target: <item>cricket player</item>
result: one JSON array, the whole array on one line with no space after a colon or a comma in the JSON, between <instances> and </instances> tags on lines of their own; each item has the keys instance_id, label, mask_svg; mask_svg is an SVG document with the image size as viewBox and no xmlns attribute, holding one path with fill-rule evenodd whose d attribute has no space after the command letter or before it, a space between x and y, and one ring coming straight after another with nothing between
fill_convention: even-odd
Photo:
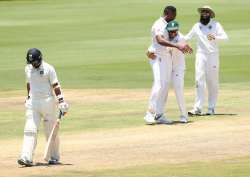
<instances>
[{"instance_id":1,"label":"cricket player","mask_svg":"<svg viewBox=\"0 0 250 177\"><path fill-rule=\"evenodd\" d=\"M175 19L176 15L176 8L173 6L168 6L164 9L163 16L158 19L153 25L151 29L152 43L148 50L147 54L150 59L150 64L153 71L154 81L149 102L149 107L144 118L145 122L150 125L153 124L170 124L173 122L167 118L164 114L164 108L167 97L168 88L170 83L169 76L169 71L168 66L172 64L171 61L171 56L166 47L172 47L178 49L184 53L188 53L192 52L192 48L188 44L184 43L182 44L169 41L168 33L165 28L169 22Z\"/></svg>"},{"instance_id":2,"label":"cricket player","mask_svg":"<svg viewBox=\"0 0 250 177\"><path fill-rule=\"evenodd\" d=\"M179 109L181 114L179 119L181 123L187 123L188 121L188 117L185 104L184 93L184 84L185 64L185 55L179 50L175 48L169 47L167 47L168 52L170 55L170 63L168 66L167 71L168 81L169 79L172 83L175 93ZM184 37L179 31L179 25L177 21L173 20L168 23L166 29L168 33L169 37L169 41L175 43L185 43Z\"/></svg>"},{"instance_id":3,"label":"cricket player","mask_svg":"<svg viewBox=\"0 0 250 177\"><path fill-rule=\"evenodd\" d=\"M190 115L201 115L205 99L205 88L207 85L208 93L208 108L207 115L215 115L215 108L217 100L218 91L219 75L219 51L218 42L222 40L227 40L228 37L220 23L214 20L215 14L212 8L208 6L204 6L197 9L200 14L200 21L194 25L190 31L185 37L186 40L189 40L195 36L197 40L197 46L195 68L196 94L195 103L192 110L187 113Z\"/></svg>"},{"instance_id":4,"label":"cricket player","mask_svg":"<svg viewBox=\"0 0 250 177\"><path fill-rule=\"evenodd\" d=\"M37 135L41 118L43 118L44 126L44 132L47 140L49 136L54 124L56 121L56 99L59 103L58 107L63 114L67 113L68 109L68 104L64 101L64 97L62 93L61 89L54 67L44 61L43 60L41 50L34 48L28 50L26 59L27 63L25 70L27 84L27 88L28 96L25 103L26 111L26 121L24 131L24 136L22 150L20 158L17 162L23 166L33 166L33 154L36 147L37 141ZM52 145L51 153L51 157L48 163L51 164L55 164L59 163L60 156L59 155L59 138L58 135Z\"/></svg>"}]
</instances>

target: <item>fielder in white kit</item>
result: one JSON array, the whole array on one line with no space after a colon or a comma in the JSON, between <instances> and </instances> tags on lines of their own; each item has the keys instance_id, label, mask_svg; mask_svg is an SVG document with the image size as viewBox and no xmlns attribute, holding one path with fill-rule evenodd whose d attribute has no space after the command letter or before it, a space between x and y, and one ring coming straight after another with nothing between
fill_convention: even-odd
<instances>
[{"instance_id":1,"label":"fielder in white kit","mask_svg":"<svg viewBox=\"0 0 250 177\"><path fill-rule=\"evenodd\" d=\"M215 115L215 108L217 100L219 79L219 51L218 42L221 40L227 40L228 37L220 23L214 20L215 14L211 7L207 6L202 7L197 9L200 14L200 22L196 23L190 31L185 37L186 40L190 40L191 38L195 36L197 40L197 47L195 69L196 93L195 103L193 109L187 113L190 115L201 115L205 99L205 91L206 85L208 90L208 108L207 115Z\"/></svg>"},{"instance_id":2,"label":"fielder in white kit","mask_svg":"<svg viewBox=\"0 0 250 177\"><path fill-rule=\"evenodd\" d=\"M59 104L58 106L61 112L64 114L68 111L68 105L65 101L60 87L54 67L43 61L42 57L42 53L37 48L33 48L28 50L26 58L27 62L25 69L27 85L28 96L25 103L26 111L26 121L24 131L24 136L22 150L20 158L17 162L21 165L29 167L33 165L33 154L36 147L37 141L37 135L41 118L43 118L44 126L44 132L47 140L49 136L54 124L56 120L56 103L55 96L56 96ZM59 163L60 156L59 153L59 137L57 136L54 141L50 152L52 156L48 162L50 164L55 164Z\"/></svg>"},{"instance_id":3,"label":"fielder in white kit","mask_svg":"<svg viewBox=\"0 0 250 177\"><path fill-rule=\"evenodd\" d=\"M149 102L149 107L147 112L144 118L146 124L170 124L173 122L167 118L164 114L164 109L167 98L168 89L171 81L169 72L172 72L167 68L172 64L171 60L171 56L166 47L172 47L177 49L184 53L188 53L192 52L192 48L188 44L184 43L180 44L181 43L176 43L169 41L168 31L166 31L166 27L169 22L175 19L176 15L176 8L172 6L167 6L164 10L163 16L154 23L151 30L152 38L152 44L149 48L147 54L150 59L150 63L153 71L154 81Z\"/></svg>"},{"instance_id":4,"label":"fielder in white kit","mask_svg":"<svg viewBox=\"0 0 250 177\"><path fill-rule=\"evenodd\" d=\"M170 65L168 65L167 74L169 78L168 78L172 83L175 93L179 109L181 114L179 119L181 123L187 123L188 121L188 117L186 109L185 101L184 96L184 84L185 64L185 55L179 50L175 48L170 47L166 47L170 55ZM179 26L178 22L173 20L168 23L166 29L168 31L169 37L169 41L173 42L174 43L185 43L184 37L179 31Z\"/></svg>"}]
</instances>

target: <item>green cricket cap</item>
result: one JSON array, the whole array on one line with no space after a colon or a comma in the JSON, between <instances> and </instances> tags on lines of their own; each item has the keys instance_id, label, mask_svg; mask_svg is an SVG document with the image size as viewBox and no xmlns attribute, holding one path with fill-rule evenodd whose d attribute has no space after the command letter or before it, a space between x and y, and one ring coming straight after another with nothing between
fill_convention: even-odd
<instances>
[{"instance_id":1,"label":"green cricket cap","mask_svg":"<svg viewBox=\"0 0 250 177\"><path fill-rule=\"evenodd\" d=\"M174 21L171 21L167 24L166 29L168 31L175 31L179 29L179 25L177 21L173 20Z\"/></svg>"}]
</instances>

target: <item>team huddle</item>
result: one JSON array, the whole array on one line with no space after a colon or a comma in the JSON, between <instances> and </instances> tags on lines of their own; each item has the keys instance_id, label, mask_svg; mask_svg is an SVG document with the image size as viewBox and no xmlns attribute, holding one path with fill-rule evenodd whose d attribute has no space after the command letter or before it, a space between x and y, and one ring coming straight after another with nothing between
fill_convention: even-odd
<instances>
[{"instance_id":1,"label":"team huddle","mask_svg":"<svg viewBox=\"0 0 250 177\"><path fill-rule=\"evenodd\" d=\"M218 41L228 39L227 35L220 24L214 20L215 13L208 5L197 9L200 14L200 21L194 25L190 32L186 35L181 34L179 30L179 23L175 21L176 13L176 8L172 6L167 6L164 10L163 16L158 19L152 26L152 43L147 52L147 55L150 60L150 64L152 68L154 81L149 101L149 107L144 118L146 124L170 124L174 122L165 116L164 112L170 86L172 82L180 112L180 123L188 123L188 115L201 115L205 97L205 90L206 84L208 89L208 108L207 115L214 115L218 92L219 54L218 45ZM23 145L20 157L17 162L23 166L33 166L33 154L35 150L37 141L37 137L40 121L43 120L44 124L44 131L47 142L52 132L57 119L56 115L57 109L57 105L62 115L67 113L69 107L64 98L54 67L44 61L40 49L33 48L28 50L26 58L27 62L25 69L28 96L25 103L26 111L26 121L24 131ZM185 42L196 36L197 42L196 60L195 69L196 91L195 105L191 111L187 111L184 96L185 54L192 53L193 49ZM59 138L56 134L48 149L46 160L50 164L58 164L60 159L59 148Z\"/></svg>"},{"instance_id":2,"label":"team huddle","mask_svg":"<svg viewBox=\"0 0 250 177\"><path fill-rule=\"evenodd\" d=\"M163 15L153 25L151 31L152 39L152 43L147 52L147 55L150 60L150 64L152 68L154 80L151 93L149 100L149 107L144 118L146 124L171 124L173 121L168 118L164 113L165 105L168 96L168 92L171 82L175 92L178 105L181 114L179 121L182 123L188 123L188 116L201 115L205 99L205 88L208 87L208 110L206 115L214 115L218 92L219 64L219 56L218 41L228 39L228 37L220 23L214 20L215 14L211 7L205 6L197 9L200 14L200 18L199 22L195 24L188 34L184 36L179 31L179 25L177 21L175 21L176 13L176 8L172 6L167 6L164 10ZM193 52L192 48L185 42L196 36L197 44L195 70L196 94L195 103L193 109L187 112L185 104L184 93L185 54Z\"/></svg>"}]
</instances>

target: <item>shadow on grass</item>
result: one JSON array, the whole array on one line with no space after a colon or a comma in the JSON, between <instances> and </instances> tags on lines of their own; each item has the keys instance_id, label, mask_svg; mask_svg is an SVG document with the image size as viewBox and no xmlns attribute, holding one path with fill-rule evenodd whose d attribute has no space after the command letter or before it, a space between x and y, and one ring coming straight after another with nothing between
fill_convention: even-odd
<instances>
[{"instance_id":1,"label":"shadow on grass","mask_svg":"<svg viewBox=\"0 0 250 177\"><path fill-rule=\"evenodd\" d=\"M179 124L183 125L188 124L194 123L194 121L188 120L189 121L185 123L178 121L173 121L173 122L168 124L160 123L156 124L158 123L148 124L144 124L147 126L160 126L158 125L163 126L165 125L168 126Z\"/></svg>"},{"instance_id":2,"label":"shadow on grass","mask_svg":"<svg viewBox=\"0 0 250 177\"><path fill-rule=\"evenodd\" d=\"M236 116L239 114L231 113L218 113L211 115L207 113L203 113L205 114L197 115L188 115L191 117L196 117L209 116Z\"/></svg>"},{"instance_id":3,"label":"shadow on grass","mask_svg":"<svg viewBox=\"0 0 250 177\"><path fill-rule=\"evenodd\" d=\"M56 164L51 164L39 162L35 163L33 166L37 167L41 166L45 166L49 167L54 166L70 166L74 164L69 163L62 163L60 162Z\"/></svg>"},{"instance_id":4,"label":"shadow on grass","mask_svg":"<svg viewBox=\"0 0 250 177\"><path fill-rule=\"evenodd\" d=\"M34 163L31 167L45 167L60 166L70 166L75 164L66 163L62 163L60 162L56 164L51 164L40 162L36 162L38 163ZM26 168L26 166L21 166L18 168Z\"/></svg>"}]
</instances>

